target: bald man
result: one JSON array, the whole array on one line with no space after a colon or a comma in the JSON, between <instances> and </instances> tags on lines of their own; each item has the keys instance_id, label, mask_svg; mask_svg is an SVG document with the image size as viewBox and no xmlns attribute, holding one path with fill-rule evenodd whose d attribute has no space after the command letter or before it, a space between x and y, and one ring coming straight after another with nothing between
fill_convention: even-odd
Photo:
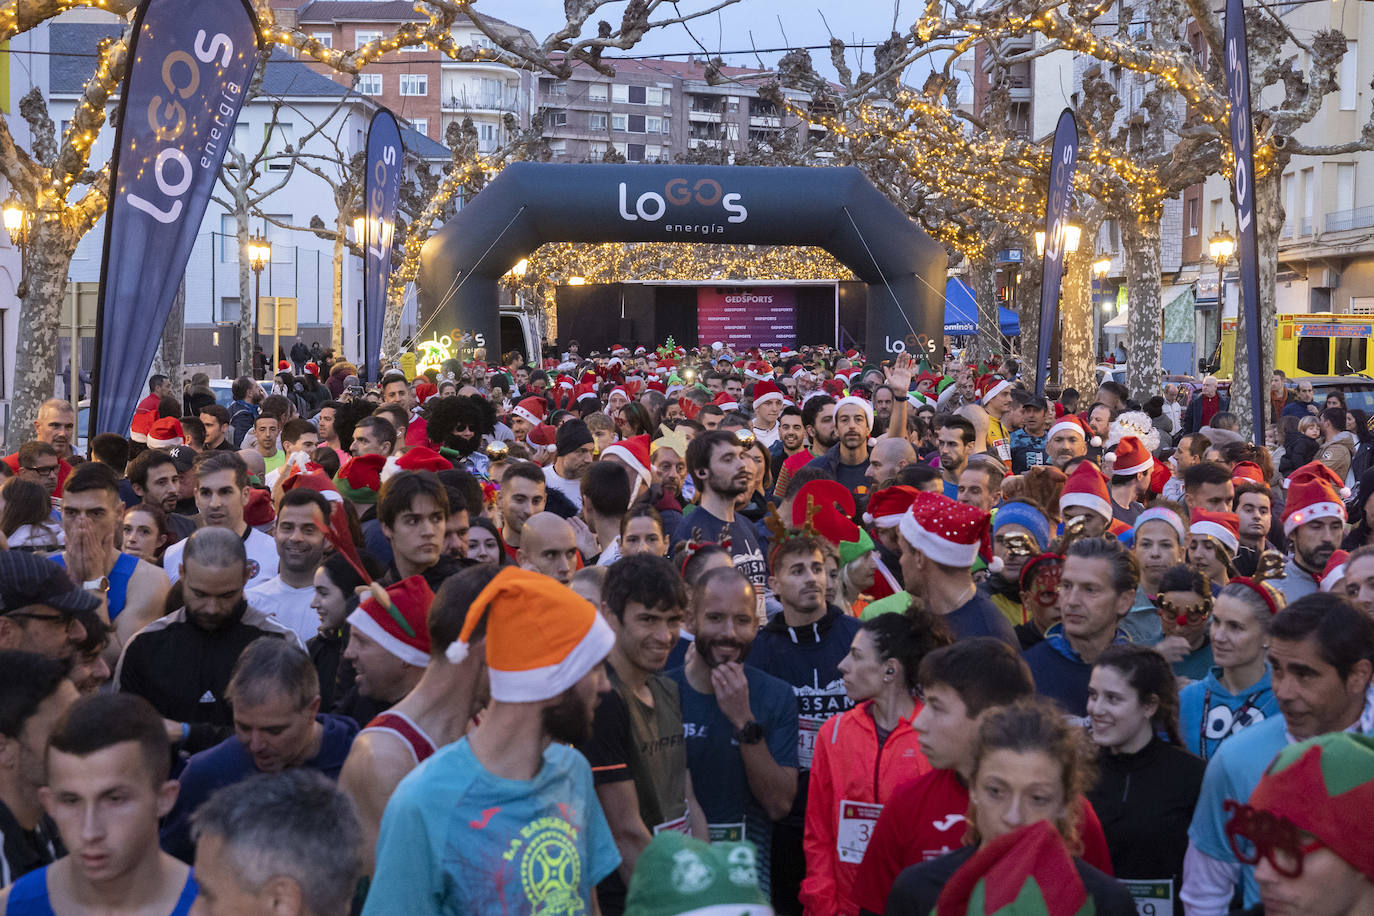
<instances>
[{"instance_id":1,"label":"bald man","mask_svg":"<svg viewBox=\"0 0 1374 916\"><path fill-rule=\"evenodd\" d=\"M901 469L917 461L917 455L911 443L901 438L885 437L878 440L871 451L866 476L870 482L869 486L870 492L892 484Z\"/></svg>"},{"instance_id":2,"label":"bald man","mask_svg":"<svg viewBox=\"0 0 1374 916\"><path fill-rule=\"evenodd\" d=\"M72 469L69 459L73 456L72 444L75 438L75 413L70 403L60 399L51 399L41 404L35 426L35 439L51 446L57 454L59 463L55 488L49 487L53 495L61 498L66 480ZM12 474L20 474L18 452L3 457Z\"/></svg>"},{"instance_id":3,"label":"bald man","mask_svg":"<svg viewBox=\"0 0 1374 916\"><path fill-rule=\"evenodd\" d=\"M265 458L255 449L241 449L237 453L247 467L247 472L250 477L255 477L260 481L265 478L267 471Z\"/></svg>"},{"instance_id":4,"label":"bald man","mask_svg":"<svg viewBox=\"0 0 1374 916\"><path fill-rule=\"evenodd\" d=\"M530 517L524 523L521 539L521 544L516 553L517 564L522 568L546 575L565 585L570 583L578 562L578 553L574 529L566 520L551 512L541 512Z\"/></svg>"}]
</instances>

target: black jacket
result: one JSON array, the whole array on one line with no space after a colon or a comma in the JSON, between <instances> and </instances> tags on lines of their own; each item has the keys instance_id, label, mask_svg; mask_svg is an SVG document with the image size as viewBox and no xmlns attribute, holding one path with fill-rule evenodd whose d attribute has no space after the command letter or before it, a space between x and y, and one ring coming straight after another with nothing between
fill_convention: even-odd
<instances>
[{"instance_id":1,"label":"black jacket","mask_svg":"<svg viewBox=\"0 0 1374 916\"><path fill-rule=\"evenodd\" d=\"M25 874L52 863L56 859L66 854L55 825L46 814L41 816L34 831L25 831L5 804L0 804L0 886L8 886Z\"/></svg>"}]
</instances>

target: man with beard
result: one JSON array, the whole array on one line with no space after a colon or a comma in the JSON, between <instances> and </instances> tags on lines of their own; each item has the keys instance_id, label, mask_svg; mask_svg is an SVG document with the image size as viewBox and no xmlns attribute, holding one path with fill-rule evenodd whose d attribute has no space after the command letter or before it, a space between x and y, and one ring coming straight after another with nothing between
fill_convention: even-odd
<instances>
[{"instance_id":1,"label":"man with beard","mask_svg":"<svg viewBox=\"0 0 1374 916\"><path fill-rule=\"evenodd\" d=\"M149 449L142 452L130 463L127 474L127 482L140 503L158 507L166 516L168 529L177 542L189 536L197 527L194 519L176 512L181 496L180 475L175 460L166 452L159 449ZM207 451L221 451L219 448Z\"/></svg>"},{"instance_id":2,"label":"man with beard","mask_svg":"<svg viewBox=\"0 0 1374 916\"><path fill-rule=\"evenodd\" d=\"M894 483L901 469L917 461L917 454L912 445L904 438L888 436L880 439L872 448L866 473L870 493Z\"/></svg>"},{"instance_id":3,"label":"man with beard","mask_svg":"<svg viewBox=\"0 0 1374 916\"><path fill-rule=\"evenodd\" d=\"M478 395L457 395L427 400L424 408L429 438L440 446L440 451L464 469L478 477L486 477L490 460L481 450L484 438L492 434L495 428L496 414L492 404Z\"/></svg>"},{"instance_id":4,"label":"man with beard","mask_svg":"<svg viewBox=\"0 0 1374 916\"><path fill-rule=\"evenodd\" d=\"M657 488L658 498L653 507L659 512L662 519L664 532L670 534L675 531L681 520L685 503L682 491L686 473L685 458L688 446L688 441L685 428L670 430L651 442L650 450L651 457L650 468L653 486Z\"/></svg>"},{"instance_id":5,"label":"man with beard","mask_svg":"<svg viewBox=\"0 0 1374 916\"><path fill-rule=\"evenodd\" d=\"M226 689L239 656L250 643L264 635L298 642L293 631L247 603L243 590L249 579L249 561L243 537L226 528L212 527L197 531L187 542L179 563L184 607L142 628L124 647L113 676L119 690L143 696L163 715L169 740L190 754L208 748L227 737L234 723Z\"/></svg>"},{"instance_id":6,"label":"man with beard","mask_svg":"<svg viewBox=\"0 0 1374 916\"><path fill-rule=\"evenodd\" d=\"M542 469L546 483L546 494L551 491L557 492L567 499L575 510L582 510L581 478L597 456L594 438L584 422L574 418L562 424L557 430L555 443L555 458L551 464Z\"/></svg>"},{"instance_id":7,"label":"man with beard","mask_svg":"<svg viewBox=\"0 0 1374 916\"><path fill-rule=\"evenodd\" d=\"M778 422L778 440L769 448L774 469L780 469L784 460L806 450L806 431L801 410L794 406L788 404L780 412Z\"/></svg>"},{"instance_id":8,"label":"man with beard","mask_svg":"<svg viewBox=\"0 0 1374 916\"><path fill-rule=\"evenodd\" d=\"M837 402L834 417L838 441L836 445L811 462L812 466L822 467L830 472L834 479L856 495L856 502L863 504L866 492L869 457L869 438L872 430L873 410L869 402L858 396L848 396Z\"/></svg>"},{"instance_id":9,"label":"man with beard","mask_svg":"<svg viewBox=\"0 0 1374 916\"><path fill-rule=\"evenodd\" d=\"M276 575L278 562L276 546L272 537L246 524L244 514L250 495L247 467L237 453L214 451L204 453L196 459L195 470L197 481L195 500L203 527L225 529L238 538L246 554L247 582L257 583ZM169 546L163 555L163 567L174 586L178 581L188 539Z\"/></svg>"},{"instance_id":10,"label":"man with beard","mask_svg":"<svg viewBox=\"0 0 1374 916\"><path fill-rule=\"evenodd\" d=\"M957 499L959 479L967 465L976 437L976 430L972 422L965 418L952 415L944 415L937 418L937 438L940 466L944 495L951 499Z\"/></svg>"},{"instance_id":11,"label":"man with beard","mask_svg":"<svg viewBox=\"0 0 1374 916\"><path fill-rule=\"evenodd\" d=\"M1347 515L1340 494L1341 481L1329 469L1317 462L1312 462L1298 469L1290 479L1290 487L1283 515L1284 533L1291 541L1292 555L1284 567L1284 577L1273 582L1290 602L1318 591L1318 580L1331 556L1340 545Z\"/></svg>"},{"instance_id":12,"label":"man with beard","mask_svg":"<svg viewBox=\"0 0 1374 916\"><path fill-rule=\"evenodd\" d=\"M303 643L313 638L319 630L319 619L313 608L315 574L326 554L326 532L330 511L329 503L319 491L298 487L282 494L273 535L278 555L278 574L247 589L246 596L251 605L289 627Z\"/></svg>"},{"instance_id":13,"label":"man with beard","mask_svg":"<svg viewBox=\"0 0 1374 916\"><path fill-rule=\"evenodd\" d=\"M482 650L478 649L458 663L451 663L444 653L457 641L470 604L493 579L497 570L491 564L467 569L445 581L429 606L428 614L418 614L428 638L428 659L413 687L400 701L369 721L354 741L339 778L341 789L354 801L364 829L364 875L371 875L377 838L386 804L402 779L437 751L462 737L487 701ZM391 629L385 619L374 614L373 618L382 626ZM398 640L405 634L394 631Z\"/></svg>"},{"instance_id":14,"label":"man with beard","mask_svg":"<svg viewBox=\"0 0 1374 916\"><path fill-rule=\"evenodd\" d=\"M764 616L763 592L767 584L767 567L754 528L745 519L735 517L735 500L748 489L752 473L743 455L743 448L734 434L713 429L696 436L687 447L687 469L700 497L698 507L685 515L672 535L672 543L713 541L722 544L728 540L735 565L753 584L758 603L757 612L761 620Z\"/></svg>"},{"instance_id":15,"label":"man with beard","mask_svg":"<svg viewBox=\"0 0 1374 916\"><path fill-rule=\"evenodd\" d=\"M684 667L670 671L668 676L678 683L686 734L688 768L713 841L750 841L758 850L760 888L769 893L772 823L789 814L798 789L798 735L796 702L789 684L744 663L758 629L755 588L737 568L724 566L705 573L692 594L692 644L687 650Z\"/></svg>"},{"instance_id":16,"label":"man with beard","mask_svg":"<svg viewBox=\"0 0 1374 916\"><path fill-rule=\"evenodd\" d=\"M802 407L802 417L803 427L810 444L809 450L812 458L819 458L836 445L838 440L835 425L835 400L828 395L818 394L805 400Z\"/></svg>"},{"instance_id":17,"label":"man with beard","mask_svg":"<svg viewBox=\"0 0 1374 916\"><path fill-rule=\"evenodd\" d=\"M1094 434L1083 420L1076 415L1070 414L1054 422L1048 431L1046 450L1048 462L1056 468L1067 473L1066 467L1073 459L1086 456L1090 440L1100 445L1101 439Z\"/></svg>"},{"instance_id":18,"label":"man with beard","mask_svg":"<svg viewBox=\"0 0 1374 916\"><path fill-rule=\"evenodd\" d=\"M492 700L477 726L402 780L386 806L377 847L376 869L363 915L446 912L528 912L553 903L538 891L552 891L567 912L594 912L593 888L619 865L620 855L596 797L590 765L570 745L589 738L598 697L606 685L602 662L616 642L612 629L590 603L546 576L507 566L478 595L469 609L459 637L444 654L455 665L468 657L478 627L486 624L485 648ZM538 885L530 879L536 873L545 879Z\"/></svg>"}]
</instances>

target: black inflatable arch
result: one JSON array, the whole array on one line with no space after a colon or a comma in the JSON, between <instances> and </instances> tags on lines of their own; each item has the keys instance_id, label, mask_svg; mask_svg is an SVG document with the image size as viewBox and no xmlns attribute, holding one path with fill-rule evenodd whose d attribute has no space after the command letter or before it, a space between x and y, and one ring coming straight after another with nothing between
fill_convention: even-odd
<instances>
[{"instance_id":1,"label":"black inflatable arch","mask_svg":"<svg viewBox=\"0 0 1374 916\"><path fill-rule=\"evenodd\" d=\"M498 283L501 276L545 242L681 242L816 246L828 251L868 285L866 353L873 362L922 346L942 346L946 252L877 190L856 167L833 168L515 163L509 166L423 246L418 285L422 314L440 328L456 327L479 336L478 345L499 346Z\"/></svg>"}]
</instances>

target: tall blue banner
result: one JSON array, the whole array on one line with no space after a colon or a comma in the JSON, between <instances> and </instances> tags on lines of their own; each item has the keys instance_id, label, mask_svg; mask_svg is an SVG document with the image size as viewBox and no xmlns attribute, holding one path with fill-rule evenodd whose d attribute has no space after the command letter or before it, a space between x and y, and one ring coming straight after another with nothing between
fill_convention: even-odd
<instances>
[{"instance_id":1,"label":"tall blue banner","mask_svg":"<svg viewBox=\"0 0 1374 916\"><path fill-rule=\"evenodd\" d=\"M1061 114L1056 127L1051 156L1045 225L1045 242L1042 260L1042 278L1039 331L1035 380L1037 395L1044 395L1052 342L1057 323L1060 292L1064 268L1064 233L1069 221L1072 198L1072 188L1079 143L1076 121L1072 111L1066 108Z\"/></svg>"},{"instance_id":2,"label":"tall blue banner","mask_svg":"<svg viewBox=\"0 0 1374 916\"><path fill-rule=\"evenodd\" d=\"M1254 137L1251 114L1248 53L1242 0L1227 0L1225 15L1225 76L1229 106L1230 137L1233 155L1232 186L1238 226L1238 256L1241 278L1240 306L1244 315L1246 364L1250 390L1253 441L1258 445L1264 445L1264 408L1268 395L1263 379L1265 356L1261 348L1261 327L1255 207L1253 155ZM1225 303L1218 291L1218 310L1223 309Z\"/></svg>"},{"instance_id":3,"label":"tall blue banner","mask_svg":"<svg viewBox=\"0 0 1374 916\"><path fill-rule=\"evenodd\" d=\"M398 122L389 110L381 108L374 115L369 127L366 148L364 259L364 370L372 381L379 380L383 329L386 307L386 291L391 270L395 223L402 174L403 148Z\"/></svg>"},{"instance_id":4,"label":"tall blue banner","mask_svg":"<svg viewBox=\"0 0 1374 916\"><path fill-rule=\"evenodd\" d=\"M92 432L126 433L138 401L146 392L146 378L194 243L256 63L260 39L256 16L247 0L144 0L136 15L121 96L111 174L98 311Z\"/></svg>"}]
</instances>

